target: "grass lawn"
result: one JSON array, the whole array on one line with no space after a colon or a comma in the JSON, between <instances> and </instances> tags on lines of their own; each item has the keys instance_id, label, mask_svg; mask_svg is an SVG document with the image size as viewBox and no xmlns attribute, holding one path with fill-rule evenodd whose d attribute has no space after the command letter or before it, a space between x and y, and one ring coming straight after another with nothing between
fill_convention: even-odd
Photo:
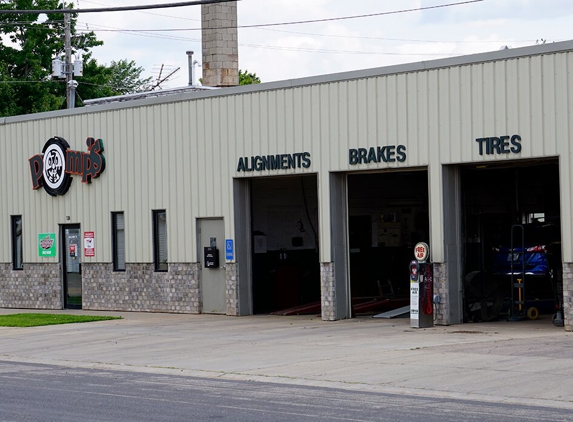
<instances>
[{"instance_id":1,"label":"grass lawn","mask_svg":"<svg viewBox=\"0 0 573 422\"><path fill-rule=\"evenodd\" d=\"M121 317L107 316L72 315L58 314L30 313L19 313L21 314L0 315L0 326L7 327L29 327L60 324L77 323L100 321L109 320L122 319Z\"/></svg>"}]
</instances>

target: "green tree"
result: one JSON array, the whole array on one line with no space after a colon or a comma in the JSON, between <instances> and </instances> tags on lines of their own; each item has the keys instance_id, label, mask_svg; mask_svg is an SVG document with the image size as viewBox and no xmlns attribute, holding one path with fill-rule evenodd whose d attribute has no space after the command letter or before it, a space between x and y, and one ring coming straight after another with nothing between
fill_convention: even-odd
<instances>
[{"instance_id":1,"label":"green tree","mask_svg":"<svg viewBox=\"0 0 573 422\"><path fill-rule=\"evenodd\" d=\"M0 97L10 100L0 102L0 115L6 116L54 110L65 106L65 84L63 80L51 81L51 60L64 49L64 13L44 14L15 14L1 13L2 10L59 10L63 7L58 0L0 0L0 86ZM77 16L72 14L71 21L72 46L75 53L81 50L86 51L103 43L97 40L93 32L77 34L75 27ZM67 4L66 8L72 8L74 4Z\"/></svg>"},{"instance_id":2,"label":"green tree","mask_svg":"<svg viewBox=\"0 0 573 422\"><path fill-rule=\"evenodd\" d=\"M260 78L255 74L257 73L249 73L248 70L243 71L239 69L239 85L241 85L260 84L261 82ZM203 83L203 79L199 77L199 83L201 84Z\"/></svg>"},{"instance_id":3,"label":"green tree","mask_svg":"<svg viewBox=\"0 0 573 422\"><path fill-rule=\"evenodd\" d=\"M0 116L8 116L54 110L66 107L65 100L65 80L51 77L53 58L63 55L65 34L64 13L44 14L14 14L2 13L2 10L59 10L63 7L59 0L0 0ZM77 14L72 14L70 21L72 48L72 54L83 53L84 67L84 77L77 77L79 84L77 91L80 100L96 98L143 91L149 88L151 78L141 78L143 68L137 67L134 61L122 60L112 62L109 66L100 65L92 57L91 48L104 44L98 40L93 32L79 34L76 30ZM66 4L66 8L73 8L73 4Z\"/></svg>"},{"instance_id":4,"label":"green tree","mask_svg":"<svg viewBox=\"0 0 573 422\"><path fill-rule=\"evenodd\" d=\"M0 63L0 116L9 116L17 114L16 106L13 102L13 98L15 97L15 93L14 86L11 82L7 75L7 71L5 63Z\"/></svg>"},{"instance_id":5,"label":"green tree","mask_svg":"<svg viewBox=\"0 0 573 422\"><path fill-rule=\"evenodd\" d=\"M81 100L114 96L149 91L151 86L152 77L144 78L142 76L144 69L136 65L135 61L129 61L125 59L117 61L112 61L109 66L99 65L95 59L91 58L84 63L84 76L78 79L79 84L77 89L77 93Z\"/></svg>"},{"instance_id":6,"label":"green tree","mask_svg":"<svg viewBox=\"0 0 573 422\"><path fill-rule=\"evenodd\" d=\"M255 74L257 73L249 73L248 70L243 71L239 69L239 85L241 85L260 84L261 82L260 78Z\"/></svg>"}]
</instances>

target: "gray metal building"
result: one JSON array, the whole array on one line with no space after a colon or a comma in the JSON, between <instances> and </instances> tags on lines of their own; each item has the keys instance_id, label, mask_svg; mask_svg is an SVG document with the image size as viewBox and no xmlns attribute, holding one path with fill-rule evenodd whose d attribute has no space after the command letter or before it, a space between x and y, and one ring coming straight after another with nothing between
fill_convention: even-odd
<instances>
[{"instance_id":1,"label":"gray metal building","mask_svg":"<svg viewBox=\"0 0 573 422\"><path fill-rule=\"evenodd\" d=\"M62 111L0 119L0 307L51 309L80 306L84 309L245 315L275 311L316 303L324 321L353 317L353 306L379 296L398 300L408 292L408 266L416 241L428 242L435 268L435 323L456 324L472 318L487 318L487 307L502 305L499 291L493 296L472 292L471 275L489 278L494 252L509 245L514 225L554 228L542 241L552 255L551 287L563 305L566 330L572 329L573 255L572 197L573 41L468 56L258 85L197 92ZM493 290L505 281L483 282ZM532 300L542 294L531 288ZM479 297L469 304L471 293Z\"/></svg>"}]
</instances>

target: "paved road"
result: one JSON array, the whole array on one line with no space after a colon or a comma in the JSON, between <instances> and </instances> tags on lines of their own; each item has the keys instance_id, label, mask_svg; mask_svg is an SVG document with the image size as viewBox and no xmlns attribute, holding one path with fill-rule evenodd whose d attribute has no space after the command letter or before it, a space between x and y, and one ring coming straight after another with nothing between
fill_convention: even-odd
<instances>
[{"instance_id":1,"label":"paved road","mask_svg":"<svg viewBox=\"0 0 573 422\"><path fill-rule=\"evenodd\" d=\"M0 328L0 361L54 365L78 369L118 370L143 373L244 381L271 382L284 385L321 387L354 391L521 405L573 410L573 334L553 326L551 320L541 319L533 322L472 324L416 330L410 328L408 320L383 321L370 318L325 322L315 317L280 317L266 316L240 317L75 311L65 310L57 313L99 314L121 315L125 319L92 323L28 328ZM0 309L0 314L23 311Z\"/></svg>"},{"instance_id":2,"label":"paved road","mask_svg":"<svg viewBox=\"0 0 573 422\"><path fill-rule=\"evenodd\" d=\"M412 396L362 392L259 382L239 381L120 371L71 368L62 366L1 362L0 367L0 421L139 421L217 421L250 422L265 421L282 422L311 421L411 421L415 422L484 421L508 422L512 421L573 421L573 413L567 410Z\"/></svg>"}]
</instances>

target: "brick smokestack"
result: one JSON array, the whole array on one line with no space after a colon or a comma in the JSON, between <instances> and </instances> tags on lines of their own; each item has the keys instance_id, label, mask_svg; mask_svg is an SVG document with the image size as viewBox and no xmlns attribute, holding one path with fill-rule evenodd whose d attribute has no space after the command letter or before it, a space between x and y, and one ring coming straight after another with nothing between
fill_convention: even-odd
<instances>
[{"instance_id":1,"label":"brick smokestack","mask_svg":"<svg viewBox=\"0 0 573 422\"><path fill-rule=\"evenodd\" d=\"M237 1L223 3L213 4L205 4L201 5L202 21L202 82L203 86L222 87L237 86L239 82L238 61Z\"/></svg>"}]
</instances>

